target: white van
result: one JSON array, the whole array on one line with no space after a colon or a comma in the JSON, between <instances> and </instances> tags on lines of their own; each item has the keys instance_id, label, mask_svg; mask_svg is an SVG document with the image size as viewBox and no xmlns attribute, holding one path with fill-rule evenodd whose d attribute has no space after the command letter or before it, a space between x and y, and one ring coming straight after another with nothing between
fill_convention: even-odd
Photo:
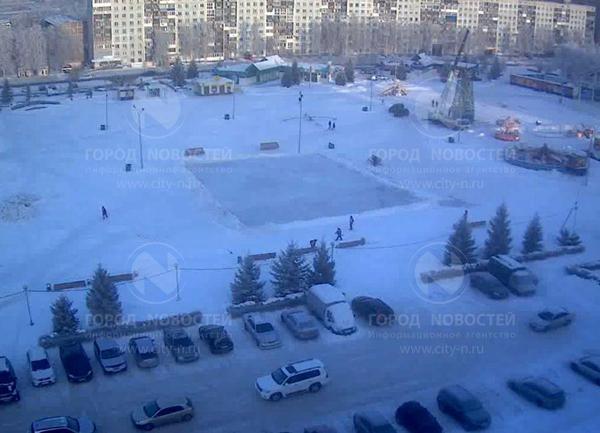
<instances>
[{"instance_id":1,"label":"white van","mask_svg":"<svg viewBox=\"0 0 600 433\"><path fill-rule=\"evenodd\" d=\"M340 289L328 284L321 284L311 287L306 293L306 301L308 309L320 320L322 321L325 327L329 329L334 333L342 335L348 335L353 333L357 330L353 314L344 294Z\"/></svg>"}]
</instances>

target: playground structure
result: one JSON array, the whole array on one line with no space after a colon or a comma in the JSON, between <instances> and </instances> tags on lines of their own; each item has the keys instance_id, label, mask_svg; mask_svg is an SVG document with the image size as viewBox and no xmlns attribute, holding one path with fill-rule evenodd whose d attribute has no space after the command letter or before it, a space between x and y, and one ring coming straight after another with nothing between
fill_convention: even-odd
<instances>
[{"instance_id":1,"label":"playground structure","mask_svg":"<svg viewBox=\"0 0 600 433\"><path fill-rule=\"evenodd\" d=\"M527 146L521 145L513 145L505 149L504 158L507 163L528 169L539 170L556 170L567 173L577 175L586 175L589 168L589 160L587 155L583 152L570 149L560 150L550 149L546 143L540 147Z\"/></svg>"},{"instance_id":2,"label":"playground structure","mask_svg":"<svg viewBox=\"0 0 600 433\"><path fill-rule=\"evenodd\" d=\"M388 96L407 96L408 92L406 88L398 81L396 81L396 82L379 93L379 96L385 97Z\"/></svg>"},{"instance_id":3,"label":"playground structure","mask_svg":"<svg viewBox=\"0 0 600 433\"><path fill-rule=\"evenodd\" d=\"M450 70L449 76L439 101L432 101L433 110L429 112L428 118L431 122L441 124L448 128L455 130L465 129L473 123L475 117L472 68L464 65L459 65L459 60L463 52L469 33L467 28L453 64Z\"/></svg>"},{"instance_id":4,"label":"playground structure","mask_svg":"<svg viewBox=\"0 0 600 433\"><path fill-rule=\"evenodd\" d=\"M519 119L511 117L506 117L508 118L500 119L495 123L498 127L495 132L494 137L499 140L511 142L515 142L520 140L521 123Z\"/></svg>"}]
</instances>

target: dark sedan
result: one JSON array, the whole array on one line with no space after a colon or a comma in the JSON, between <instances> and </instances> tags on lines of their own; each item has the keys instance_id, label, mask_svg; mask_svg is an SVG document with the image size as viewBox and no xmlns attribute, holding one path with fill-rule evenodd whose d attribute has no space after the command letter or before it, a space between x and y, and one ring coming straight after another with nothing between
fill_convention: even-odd
<instances>
[{"instance_id":1,"label":"dark sedan","mask_svg":"<svg viewBox=\"0 0 600 433\"><path fill-rule=\"evenodd\" d=\"M434 416L424 407L419 402L413 401L408 401L403 404L396 410L395 417L398 424L402 425L405 429L411 433L442 433L443 429Z\"/></svg>"},{"instance_id":2,"label":"dark sedan","mask_svg":"<svg viewBox=\"0 0 600 433\"><path fill-rule=\"evenodd\" d=\"M386 326L393 323L395 316L394 310L388 305L380 299L366 296L358 296L352 300L351 305L353 311L355 315L362 318L367 321L369 325L376 326Z\"/></svg>"},{"instance_id":3,"label":"dark sedan","mask_svg":"<svg viewBox=\"0 0 600 433\"><path fill-rule=\"evenodd\" d=\"M66 374L69 381L74 382L86 382L92 379L93 375L93 371L88 357L81 343L74 343L72 344L60 346L59 353Z\"/></svg>"},{"instance_id":4,"label":"dark sedan","mask_svg":"<svg viewBox=\"0 0 600 433\"><path fill-rule=\"evenodd\" d=\"M207 325L199 327L199 338L206 343L213 354L224 354L232 351L234 347L233 341L232 341L224 327L219 325Z\"/></svg>"}]
</instances>

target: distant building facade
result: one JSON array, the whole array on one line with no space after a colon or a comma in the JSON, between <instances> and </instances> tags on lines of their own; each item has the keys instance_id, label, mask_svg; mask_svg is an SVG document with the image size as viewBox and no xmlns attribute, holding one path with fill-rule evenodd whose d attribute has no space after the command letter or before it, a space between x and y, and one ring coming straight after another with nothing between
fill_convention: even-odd
<instances>
[{"instance_id":1,"label":"distant building facade","mask_svg":"<svg viewBox=\"0 0 600 433\"><path fill-rule=\"evenodd\" d=\"M525 52L540 52L556 41L593 42L596 12L594 7L576 4L529 0L92 0L93 57L96 64L120 62L126 65L140 65L165 62L176 57L216 59L231 58L251 54L293 53L298 54L324 52L322 40L354 39L343 43L367 46L377 32L379 40L389 36L392 26L436 26L456 31L465 28L476 31L478 43L495 50L506 51L508 47L520 47ZM423 48L431 52L434 44L443 44L445 38L432 34L426 42L412 43L408 34L404 49L408 52ZM361 27L361 33L348 36L351 26Z\"/></svg>"}]
</instances>

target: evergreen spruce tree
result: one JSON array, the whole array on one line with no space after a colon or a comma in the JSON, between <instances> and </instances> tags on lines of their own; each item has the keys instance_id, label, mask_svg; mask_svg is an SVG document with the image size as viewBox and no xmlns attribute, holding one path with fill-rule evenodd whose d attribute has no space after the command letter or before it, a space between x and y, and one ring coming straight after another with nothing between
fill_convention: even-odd
<instances>
[{"instance_id":1,"label":"evergreen spruce tree","mask_svg":"<svg viewBox=\"0 0 600 433\"><path fill-rule=\"evenodd\" d=\"M301 81L301 77L297 61L294 60L291 67L291 74L292 84L295 85L299 85Z\"/></svg>"},{"instance_id":2,"label":"evergreen spruce tree","mask_svg":"<svg viewBox=\"0 0 600 433\"><path fill-rule=\"evenodd\" d=\"M287 246L286 250L280 252L273 264L271 269L272 283L274 287L276 296L283 297L289 294L300 292L308 288L310 273L310 269L304 258L299 252L296 244L293 242Z\"/></svg>"},{"instance_id":3,"label":"evergreen spruce tree","mask_svg":"<svg viewBox=\"0 0 600 433\"><path fill-rule=\"evenodd\" d=\"M346 77L346 82L351 83L353 83L355 78L354 69L354 67L351 59L350 58L344 68L344 72Z\"/></svg>"},{"instance_id":4,"label":"evergreen spruce tree","mask_svg":"<svg viewBox=\"0 0 600 433\"><path fill-rule=\"evenodd\" d=\"M117 288L113 282L109 280L109 273L99 264L92 281L92 288L87 292L86 303L89 311L92 315L93 325L114 325L119 321L122 313L122 308Z\"/></svg>"},{"instance_id":5,"label":"evergreen spruce tree","mask_svg":"<svg viewBox=\"0 0 600 433\"><path fill-rule=\"evenodd\" d=\"M286 68L282 76L281 81L281 85L284 87L288 88L292 86L293 82L291 70L290 68Z\"/></svg>"},{"instance_id":6,"label":"evergreen spruce tree","mask_svg":"<svg viewBox=\"0 0 600 433\"><path fill-rule=\"evenodd\" d=\"M345 86L347 82L346 76L345 73L341 72L339 72L335 77L335 84L341 86Z\"/></svg>"},{"instance_id":7,"label":"evergreen spruce tree","mask_svg":"<svg viewBox=\"0 0 600 433\"><path fill-rule=\"evenodd\" d=\"M79 319L76 317L78 310L72 307L72 302L64 295L58 298L51 306L53 329L54 332L60 335L65 335L74 334L79 328Z\"/></svg>"},{"instance_id":8,"label":"evergreen spruce tree","mask_svg":"<svg viewBox=\"0 0 600 433\"><path fill-rule=\"evenodd\" d=\"M245 256L237 271L233 282L230 287L232 292L232 301L234 305L250 301L255 302L260 302L264 301L264 295L263 288L265 283L260 281L260 269L249 256Z\"/></svg>"},{"instance_id":9,"label":"evergreen spruce tree","mask_svg":"<svg viewBox=\"0 0 600 433\"><path fill-rule=\"evenodd\" d=\"M310 285L327 284L335 285L335 261L330 256L329 251L325 242L322 240L313 259L313 263L312 270L310 274Z\"/></svg>"},{"instance_id":10,"label":"evergreen spruce tree","mask_svg":"<svg viewBox=\"0 0 600 433\"><path fill-rule=\"evenodd\" d=\"M454 231L449 238L446 245L444 256L444 264L448 266L461 264L472 263L476 262L476 254L475 256L476 245L472 235L472 230L467 220L466 212L454 226Z\"/></svg>"},{"instance_id":11,"label":"evergreen spruce tree","mask_svg":"<svg viewBox=\"0 0 600 433\"><path fill-rule=\"evenodd\" d=\"M488 230L488 238L485 243L484 256L485 258L489 258L492 256L502 254L507 254L510 252L512 240L508 210L504 203L500 206L499 206L494 217L490 222L490 227Z\"/></svg>"},{"instance_id":12,"label":"evergreen spruce tree","mask_svg":"<svg viewBox=\"0 0 600 433\"><path fill-rule=\"evenodd\" d=\"M562 246L577 246L581 244L581 240L578 234L573 231L569 231L566 227L560 230L559 235L557 239L558 243Z\"/></svg>"},{"instance_id":13,"label":"evergreen spruce tree","mask_svg":"<svg viewBox=\"0 0 600 433\"><path fill-rule=\"evenodd\" d=\"M187 71L187 77L188 79L192 79L197 78L198 74L198 69L196 61L192 59L188 66Z\"/></svg>"},{"instance_id":14,"label":"evergreen spruce tree","mask_svg":"<svg viewBox=\"0 0 600 433\"><path fill-rule=\"evenodd\" d=\"M522 245L522 253L527 254L538 251L541 251L543 248L543 233L541 224L539 216L536 214L529 224L525 232Z\"/></svg>"},{"instance_id":15,"label":"evergreen spruce tree","mask_svg":"<svg viewBox=\"0 0 600 433\"><path fill-rule=\"evenodd\" d=\"M7 105L11 103L13 99L13 94L8 79L4 79L3 86L1 94L1 101L3 105Z\"/></svg>"},{"instance_id":16,"label":"evergreen spruce tree","mask_svg":"<svg viewBox=\"0 0 600 433\"><path fill-rule=\"evenodd\" d=\"M395 78L397 78L399 80L406 80L407 78L407 73L405 65L402 63L395 67Z\"/></svg>"},{"instance_id":17,"label":"evergreen spruce tree","mask_svg":"<svg viewBox=\"0 0 600 433\"><path fill-rule=\"evenodd\" d=\"M180 58L178 57L175 62L171 69L171 78L175 86L183 86L185 83L185 68Z\"/></svg>"}]
</instances>

